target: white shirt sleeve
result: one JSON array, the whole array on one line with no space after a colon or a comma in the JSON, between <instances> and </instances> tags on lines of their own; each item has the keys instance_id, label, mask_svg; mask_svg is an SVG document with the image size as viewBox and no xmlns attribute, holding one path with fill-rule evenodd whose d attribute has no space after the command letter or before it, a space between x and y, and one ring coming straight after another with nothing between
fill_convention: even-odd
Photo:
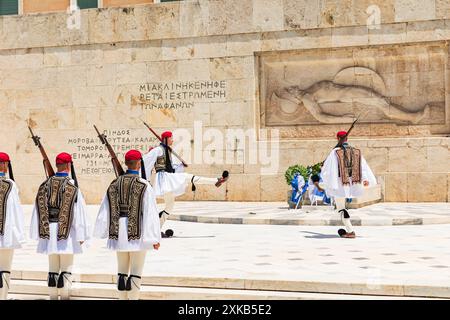
<instances>
[{"instance_id":1,"label":"white shirt sleeve","mask_svg":"<svg viewBox=\"0 0 450 320\"><path fill-rule=\"evenodd\" d=\"M149 177L152 170L153 169L156 162L157 158L158 157L163 155L163 151L161 147L155 147L148 153L143 156L144 164L146 173L148 177Z\"/></svg>"},{"instance_id":2,"label":"white shirt sleeve","mask_svg":"<svg viewBox=\"0 0 450 320\"><path fill-rule=\"evenodd\" d=\"M39 228L38 213L36 204L35 204L33 209L31 221L30 226L30 238L33 240L39 240Z\"/></svg>"},{"instance_id":3,"label":"white shirt sleeve","mask_svg":"<svg viewBox=\"0 0 450 320\"><path fill-rule=\"evenodd\" d=\"M147 243L154 244L160 243L161 239L161 235L159 214L157 209L156 200L151 188L153 188L147 183L147 188L144 194L143 205L143 242Z\"/></svg>"},{"instance_id":4,"label":"white shirt sleeve","mask_svg":"<svg viewBox=\"0 0 450 320\"><path fill-rule=\"evenodd\" d=\"M74 205L74 215L72 223L72 227L75 233L75 239L78 241L86 241L91 238L90 233L90 225L89 221L87 217L87 210L85 201L80 190L78 190L77 199L76 203Z\"/></svg>"},{"instance_id":5,"label":"white shirt sleeve","mask_svg":"<svg viewBox=\"0 0 450 320\"><path fill-rule=\"evenodd\" d=\"M8 208L12 213L12 217L11 221L13 221L13 233L20 243L25 241L25 228L24 215L20 200L18 193L18 189L15 183L13 183L13 187L9 196L8 205L7 203Z\"/></svg>"},{"instance_id":6,"label":"white shirt sleeve","mask_svg":"<svg viewBox=\"0 0 450 320\"><path fill-rule=\"evenodd\" d=\"M110 212L109 203L107 195L105 195L103 199L97 216L95 225L94 230L94 237L101 239L106 239L109 235L109 220Z\"/></svg>"},{"instance_id":7,"label":"white shirt sleeve","mask_svg":"<svg viewBox=\"0 0 450 320\"><path fill-rule=\"evenodd\" d=\"M176 173L183 173L185 170L185 168L181 161L171 153L171 156L172 166Z\"/></svg>"},{"instance_id":8,"label":"white shirt sleeve","mask_svg":"<svg viewBox=\"0 0 450 320\"><path fill-rule=\"evenodd\" d=\"M323 184L325 185L325 189L330 190L335 190L339 188L339 184L338 182L339 178L338 173L338 161L337 156L335 150L332 150L331 152L325 161L321 171L322 181L323 179Z\"/></svg>"},{"instance_id":9,"label":"white shirt sleeve","mask_svg":"<svg viewBox=\"0 0 450 320\"><path fill-rule=\"evenodd\" d=\"M370 168L367 163L364 157L362 155L361 158L361 171L362 179L363 181L367 181L369 182L369 186L373 186L377 184L377 181L375 176Z\"/></svg>"}]
</instances>

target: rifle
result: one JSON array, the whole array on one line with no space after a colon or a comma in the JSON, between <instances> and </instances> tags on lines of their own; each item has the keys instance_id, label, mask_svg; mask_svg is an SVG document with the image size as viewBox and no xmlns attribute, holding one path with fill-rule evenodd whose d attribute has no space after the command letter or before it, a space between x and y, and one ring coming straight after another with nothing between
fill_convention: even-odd
<instances>
[{"instance_id":1,"label":"rifle","mask_svg":"<svg viewBox=\"0 0 450 320\"><path fill-rule=\"evenodd\" d=\"M335 148L340 147L341 147L345 140L349 135L357 121L358 121L360 116L358 116L353 122L350 127L347 131L346 135L343 136L339 138L339 140Z\"/></svg>"},{"instance_id":2,"label":"rifle","mask_svg":"<svg viewBox=\"0 0 450 320\"><path fill-rule=\"evenodd\" d=\"M94 126L94 127L102 144L104 144L108 150L110 154L111 158L111 160L115 173L116 177L118 177L124 174L125 173L113 149L109 143L105 134L101 134L95 125Z\"/></svg>"},{"instance_id":3,"label":"rifle","mask_svg":"<svg viewBox=\"0 0 450 320\"><path fill-rule=\"evenodd\" d=\"M352 123L350 127L347 131L346 135L340 137L338 142L334 148L337 148L342 146L346 139L349 135L356 123L359 119L361 115L361 113ZM321 165L322 167L325 161L325 160L321 162Z\"/></svg>"},{"instance_id":4,"label":"rifle","mask_svg":"<svg viewBox=\"0 0 450 320\"><path fill-rule=\"evenodd\" d=\"M184 167L188 167L188 166L182 158L169 146L167 146L168 150L176 157L179 159ZM145 121L141 120L146 127L152 132L159 141L163 143L163 141L161 137L148 125Z\"/></svg>"},{"instance_id":5,"label":"rifle","mask_svg":"<svg viewBox=\"0 0 450 320\"><path fill-rule=\"evenodd\" d=\"M30 132L35 145L38 147L43 158L43 164L44 168L47 178L48 178L55 175L55 173L50 161L40 141L40 137L35 135L34 134L30 126L28 126Z\"/></svg>"}]
</instances>

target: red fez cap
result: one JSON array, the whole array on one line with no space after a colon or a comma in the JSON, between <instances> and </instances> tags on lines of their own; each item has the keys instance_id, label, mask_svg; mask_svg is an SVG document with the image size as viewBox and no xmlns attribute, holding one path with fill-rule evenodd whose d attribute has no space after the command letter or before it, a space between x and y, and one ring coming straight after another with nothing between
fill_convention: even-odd
<instances>
[{"instance_id":1,"label":"red fez cap","mask_svg":"<svg viewBox=\"0 0 450 320\"><path fill-rule=\"evenodd\" d=\"M1 152L0 153L0 162L9 162L10 160L9 155L7 153Z\"/></svg>"},{"instance_id":2,"label":"red fez cap","mask_svg":"<svg viewBox=\"0 0 450 320\"><path fill-rule=\"evenodd\" d=\"M136 150L129 150L125 155L125 160L127 161L140 160L142 159L142 155L140 151Z\"/></svg>"},{"instance_id":3,"label":"red fez cap","mask_svg":"<svg viewBox=\"0 0 450 320\"><path fill-rule=\"evenodd\" d=\"M167 138L172 137L172 133L173 132L167 131L163 133L162 134L161 138L163 139Z\"/></svg>"},{"instance_id":4,"label":"red fez cap","mask_svg":"<svg viewBox=\"0 0 450 320\"><path fill-rule=\"evenodd\" d=\"M56 158L56 164L63 164L70 163L72 162L72 158L70 154L64 152L59 154L58 154Z\"/></svg>"},{"instance_id":5,"label":"red fez cap","mask_svg":"<svg viewBox=\"0 0 450 320\"><path fill-rule=\"evenodd\" d=\"M340 138L343 137L347 135L347 132L345 131L339 131L336 136L338 137L336 138Z\"/></svg>"}]
</instances>

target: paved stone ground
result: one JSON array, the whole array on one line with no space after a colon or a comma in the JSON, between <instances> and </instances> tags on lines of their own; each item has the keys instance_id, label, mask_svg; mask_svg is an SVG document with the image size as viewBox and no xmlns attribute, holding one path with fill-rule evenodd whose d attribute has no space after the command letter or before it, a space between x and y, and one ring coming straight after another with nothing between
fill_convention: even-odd
<instances>
[{"instance_id":1,"label":"paved stone ground","mask_svg":"<svg viewBox=\"0 0 450 320\"><path fill-rule=\"evenodd\" d=\"M148 276L173 276L212 277L301 281L312 281L346 283L350 282L365 283L369 286L384 284L437 286L450 287L450 224L418 226L356 227L357 239L340 239L336 233L338 227L324 226L291 226L212 224L168 221L164 228L174 228L177 238L163 239L160 251L148 253L144 274ZM106 241L94 240L84 254L76 257L74 273L106 273L115 274L116 262L114 253L105 248ZM35 254L36 245L35 241L28 241L22 250L16 251L13 270L38 270L45 271L47 267L47 256ZM90 207L92 222L95 218L95 207ZM416 206L405 204L412 211L419 211Z\"/></svg>"},{"instance_id":2,"label":"paved stone ground","mask_svg":"<svg viewBox=\"0 0 450 320\"><path fill-rule=\"evenodd\" d=\"M229 224L251 224L325 226L337 226L342 225L339 216L330 206L306 206L302 209L288 210L287 204L282 202L214 202L192 201L181 201L176 203L174 213L169 216L169 220L193 222ZM379 203L357 209L350 209L352 223L356 226L379 226L437 224L450 224L450 203ZM89 205L89 213L94 220L99 206ZM24 204L24 209L27 215L31 214L32 206Z\"/></svg>"},{"instance_id":3,"label":"paved stone ground","mask_svg":"<svg viewBox=\"0 0 450 320\"><path fill-rule=\"evenodd\" d=\"M302 209L288 210L287 204L282 202L177 202L174 213L169 218L173 220L208 223L245 224L301 225L342 225L338 214L329 206L306 206ZM350 209L350 214L354 225L378 226L435 224L450 223L450 203L380 203L357 209Z\"/></svg>"}]
</instances>

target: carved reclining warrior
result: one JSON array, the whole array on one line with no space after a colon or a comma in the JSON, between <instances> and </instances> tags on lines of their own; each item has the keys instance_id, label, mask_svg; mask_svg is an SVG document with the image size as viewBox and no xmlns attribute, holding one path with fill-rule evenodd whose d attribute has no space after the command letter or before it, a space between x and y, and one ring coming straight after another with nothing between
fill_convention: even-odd
<instances>
[{"instance_id":1,"label":"carved reclining warrior","mask_svg":"<svg viewBox=\"0 0 450 320\"><path fill-rule=\"evenodd\" d=\"M385 97L369 88L361 86L349 86L337 84L331 81L326 80L318 82L304 90L296 86L285 87L275 91L275 95L280 98L285 99L298 105L303 105L311 114L315 118L320 122L330 124L346 122L352 122L354 115L334 115L323 112L320 103L347 102L355 102L368 107L374 107L381 111L390 119L400 120L412 123L417 123L430 113L430 106L426 105L421 111L413 112L409 112L404 110L399 106L391 102Z\"/></svg>"}]
</instances>

